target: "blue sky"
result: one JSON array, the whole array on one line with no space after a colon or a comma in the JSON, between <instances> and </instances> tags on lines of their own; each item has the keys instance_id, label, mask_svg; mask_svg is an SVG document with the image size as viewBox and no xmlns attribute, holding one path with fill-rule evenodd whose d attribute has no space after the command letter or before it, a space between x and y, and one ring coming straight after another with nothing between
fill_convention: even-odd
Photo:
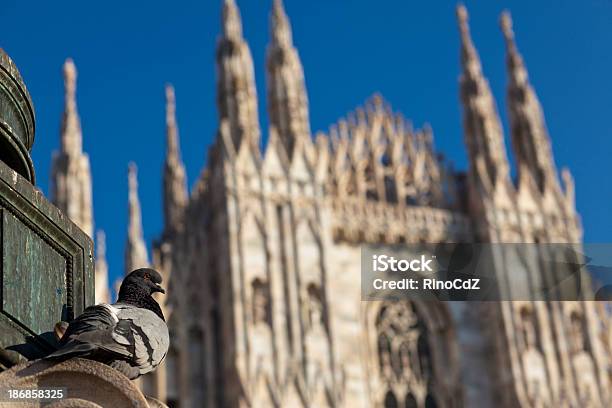
<instances>
[{"instance_id":1,"label":"blue sky","mask_svg":"<svg viewBox=\"0 0 612 408\"><path fill-rule=\"evenodd\" d=\"M0 3L2 22L0 44L16 62L35 102L37 130L33 153L39 187L48 192L51 152L59 146L58 134L63 103L62 62L72 56L78 68L78 103L84 134L84 148L90 156L94 183L94 208L96 227L106 230L111 280L123 274L123 250L126 238L127 200L127 164L131 159L138 164L145 236L149 245L162 229L161 177L164 149L164 83L175 84L180 137L190 185L199 174L217 126L214 53L219 30L221 0L178 1L32 2L5 0ZM459 43L453 1L357 0L284 0L305 70L313 131L324 129L378 91L419 128L426 121L433 126L437 148L464 170L466 163L458 95ZM498 24L499 13L506 8L512 12L518 45L525 58L532 82L543 104L558 166L569 166L576 180L577 204L583 220L586 242L609 242L612 219L609 215L612 198L612 98L612 2L608 0L508 1L466 1L470 16L472 33L504 121L509 152L505 100L504 44ZM268 17L272 0L238 0L243 19L244 31L254 57L263 133L267 133L264 60L268 37Z\"/></svg>"}]
</instances>

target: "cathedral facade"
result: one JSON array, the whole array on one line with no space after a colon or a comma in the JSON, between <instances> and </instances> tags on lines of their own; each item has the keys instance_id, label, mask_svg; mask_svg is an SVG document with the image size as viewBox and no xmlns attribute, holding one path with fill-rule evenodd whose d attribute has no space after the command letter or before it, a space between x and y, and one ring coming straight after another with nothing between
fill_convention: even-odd
<instances>
[{"instance_id":1,"label":"cathedral facade","mask_svg":"<svg viewBox=\"0 0 612 408\"><path fill-rule=\"evenodd\" d=\"M135 166L130 166L129 220L126 269L152 265L163 273L170 290L163 306L171 332L171 348L163 366L141 380L142 390L174 407L595 407L611 406L611 330L608 320L596 302L523 301L519 302L361 301L360 277L362 244L397 245L422 242L549 243L582 243L582 228L575 208L573 179L566 168L558 177L543 112L514 39L510 15L502 14L501 27L507 50L507 103L517 178L512 180L499 113L469 31L467 11L461 5L457 10L461 47L460 96L469 166L465 173L449 167L434 148L432 128L415 129L378 94L324 132L312 136L304 74L283 2L274 0L270 23L271 38L267 53L268 144L262 149L253 63L235 0L223 0L222 31L216 47L219 127L205 167L190 193L180 153L173 88L167 86L167 149L163 172L164 231L153 245L150 260L143 237ZM66 71L67 96L61 150L54 162L54 198L82 228L93 232L88 158L82 153L74 93L75 70L69 66ZM106 288L103 236L98 239L97 287ZM500 275L511 272L503 258L494 264Z\"/></svg>"}]
</instances>

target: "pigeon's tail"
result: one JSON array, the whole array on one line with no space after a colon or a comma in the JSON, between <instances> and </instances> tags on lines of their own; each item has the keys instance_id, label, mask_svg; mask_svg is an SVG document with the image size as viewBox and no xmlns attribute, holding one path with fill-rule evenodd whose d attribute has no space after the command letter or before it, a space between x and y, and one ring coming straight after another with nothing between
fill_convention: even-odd
<instances>
[{"instance_id":1,"label":"pigeon's tail","mask_svg":"<svg viewBox=\"0 0 612 408\"><path fill-rule=\"evenodd\" d=\"M86 343L71 341L65 345L61 348L43 358L49 360L66 360L73 357L84 356L89 356L97 349L94 345Z\"/></svg>"}]
</instances>

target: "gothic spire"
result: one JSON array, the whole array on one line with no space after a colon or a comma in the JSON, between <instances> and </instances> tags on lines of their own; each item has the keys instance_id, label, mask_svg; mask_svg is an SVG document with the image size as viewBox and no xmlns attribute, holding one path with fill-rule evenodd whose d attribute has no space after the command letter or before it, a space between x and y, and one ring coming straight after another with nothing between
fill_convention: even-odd
<instances>
[{"instance_id":1,"label":"gothic spire","mask_svg":"<svg viewBox=\"0 0 612 408\"><path fill-rule=\"evenodd\" d=\"M108 283L108 266L106 258L106 240L104 231L98 230L96 236L96 249L95 272L95 304L110 302L110 297Z\"/></svg>"},{"instance_id":2,"label":"gothic spire","mask_svg":"<svg viewBox=\"0 0 612 408\"><path fill-rule=\"evenodd\" d=\"M137 167L134 163L130 163L128 171L128 182L129 186L128 205L128 238L125 251L125 270L126 274L135 269L149 266L147 251L143 235L142 219L141 214L141 209L138 194Z\"/></svg>"},{"instance_id":3,"label":"gothic spire","mask_svg":"<svg viewBox=\"0 0 612 408\"><path fill-rule=\"evenodd\" d=\"M271 40L273 45L290 48L293 46L292 36L292 32L288 17L285 11L282 0L274 0L272 13L271 16Z\"/></svg>"},{"instance_id":4,"label":"gothic spire","mask_svg":"<svg viewBox=\"0 0 612 408\"><path fill-rule=\"evenodd\" d=\"M91 176L89 158L82 150L82 134L76 101L76 85L77 71L72 59L67 59L63 66L63 70L65 90L65 106L62 118L60 133L60 151L54 153L51 175L51 195L53 203L63 211L74 222L91 237L93 237L93 220Z\"/></svg>"},{"instance_id":5,"label":"gothic spire","mask_svg":"<svg viewBox=\"0 0 612 408\"><path fill-rule=\"evenodd\" d=\"M310 138L308 99L305 84L303 69L298 53L293 44L291 27L281 0L275 0L271 16L271 41L268 47L267 58L268 110L270 118L270 124L276 128L278 132L289 157L291 157L295 143L299 138Z\"/></svg>"},{"instance_id":6,"label":"gothic spire","mask_svg":"<svg viewBox=\"0 0 612 408\"><path fill-rule=\"evenodd\" d=\"M237 41L242 40L242 24L239 10L234 0L224 0L222 15L222 21L223 37Z\"/></svg>"},{"instance_id":7,"label":"gothic spire","mask_svg":"<svg viewBox=\"0 0 612 408\"><path fill-rule=\"evenodd\" d=\"M68 58L63 65L63 69L65 92L65 108L62 121L61 134L61 146L62 152L72 156L76 156L82 153L82 134L80 120L77 110L76 97L76 87L77 71L72 59Z\"/></svg>"},{"instance_id":8,"label":"gothic spire","mask_svg":"<svg viewBox=\"0 0 612 408\"><path fill-rule=\"evenodd\" d=\"M247 138L253 145L258 145L260 134L256 88L255 86L253 60L249 47L242 35L242 27L239 10L234 0L224 0L222 16L222 35L218 41L216 54L217 72L217 103L220 122L227 121L230 127L231 139L234 144L234 149L237 151L242 140Z\"/></svg>"},{"instance_id":9,"label":"gothic spire","mask_svg":"<svg viewBox=\"0 0 612 408\"><path fill-rule=\"evenodd\" d=\"M182 223L182 213L187 202L187 190L185 169L181 157L179 144L178 131L175 112L175 95L173 86L169 84L165 88L166 94L166 155L164 167L164 182L163 186L164 200L165 232L173 231L180 227Z\"/></svg>"},{"instance_id":10,"label":"gothic spire","mask_svg":"<svg viewBox=\"0 0 612 408\"><path fill-rule=\"evenodd\" d=\"M471 38L468 22L468 14L466 8L460 4L457 8L457 15L461 39L461 59L462 73L460 77L460 90L463 107L464 136L468 151L470 163L469 169L470 179L486 191L490 191L499 182L505 182L509 180L509 166L497 107L487 80L483 75L480 59Z\"/></svg>"},{"instance_id":11,"label":"gothic spire","mask_svg":"<svg viewBox=\"0 0 612 408\"><path fill-rule=\"evenodd\" d=\"M467 8L463 5L458 5L456 11L458 21L461 43L461 63L463 71L462 76L476 80L480 80L483 76L480 58L472 40L469 25Z\"/></svg>"},{"instance_id":12,"label":"gothic spire","mask_svg":"<svg viewBox=\"0 0 612 408\"><path fill-rule=\"evenodd\" d=\"M515 42L511 16L508 12L504 12L501 17L500 23L505 39L507 51L506 59L508 75L508 83L507 96L512 142L516 157L518 170L519 184L525 183L527 179L533 180L539 191L543 192L548 186L558 190L559 186L556 168L552 154L551 145L541 105L535 92L529 81L528 73L521 55L518 50Z\"/></svg>"}]
</instances>

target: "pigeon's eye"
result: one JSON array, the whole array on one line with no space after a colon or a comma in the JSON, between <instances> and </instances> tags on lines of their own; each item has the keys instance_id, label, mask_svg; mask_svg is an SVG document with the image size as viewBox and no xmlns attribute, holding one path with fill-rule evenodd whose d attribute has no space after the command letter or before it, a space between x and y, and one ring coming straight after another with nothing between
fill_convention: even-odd
<instances>
[{"instance_id":1,"label":"pigeon's eye","mask_svg":"<svg viewBox=\"0 0 612 408\"><path fill-rule=\"evenodd\" d=\"M151 278L150 274L149 273L145 273L143 278L146 280L150 280Z\"/></svg>"}]
</instances>

